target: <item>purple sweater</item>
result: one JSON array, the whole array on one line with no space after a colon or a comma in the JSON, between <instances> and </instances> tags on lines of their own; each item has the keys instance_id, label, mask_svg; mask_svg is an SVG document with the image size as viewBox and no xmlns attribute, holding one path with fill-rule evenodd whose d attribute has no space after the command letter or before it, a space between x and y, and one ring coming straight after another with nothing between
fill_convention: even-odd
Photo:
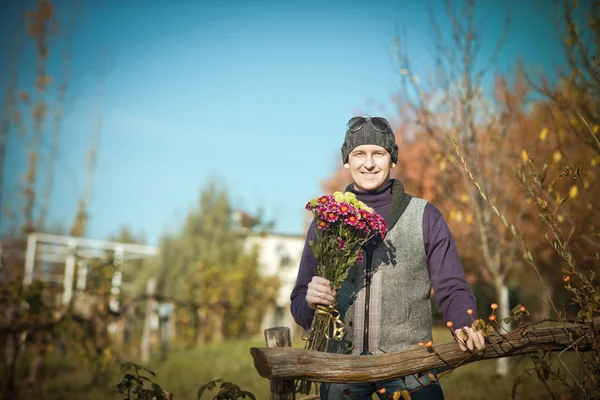
<instances>
[{"instance_id":1,"label":"purple sweater","mask_svg":"<svg viewBox=\"0 0 600 400\"><path fill-rule=\"evenodd\" d=\"M472 319L464 310L473 309L473 318L477 318L476 311L476 300L470 287L466 282L462 266L452 234L441 213L436 207L429 202L424 209L423 223L424 249L426 254L429 275L434 289L437 308L446 322L451 320L455 329L466 326L471 326ZM314 219L308 230L305 244L301 258L296 284L291 294L291 312L296 322L307 331L310 327L314 313L306 301L307 286L316 272L318 261L313 254L309 241L316 239L315 230L315 224ZM392 190L393 180L388 184L374 192L363 193L351 190L356 195L358 199L374 209L387 221L392 200ZM373 250L380 244L381 240L374 242L369 242L362 248L367 251Z\"/></svg>"}]
</instances>

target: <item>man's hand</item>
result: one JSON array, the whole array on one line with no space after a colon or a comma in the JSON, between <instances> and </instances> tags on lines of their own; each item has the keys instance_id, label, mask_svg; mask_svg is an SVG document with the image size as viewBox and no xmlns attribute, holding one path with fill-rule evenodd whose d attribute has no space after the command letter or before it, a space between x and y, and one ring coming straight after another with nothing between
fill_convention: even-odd
<instances>
[{"instance_id":1,"label":"man's hand","mask_svg":"<svg viewBox=\"0 0 600 400\"><path fill-rule=\"evenodd\" d=\"M480 331L473 331L472 327L463 327L465 328L455 330L455 335L458 342L459 346L462 351L471 351L475 348L480 351L485 350L485 341L483 336Z\"/></svg>"},{"instance_id":2,"label":"man's hand","mask_svg":"<svg viewBox=\"0 0 600 400\"><path fill-rule=\"evenodd\" d=\"M330 286L330 281L322 277L318 276L313 276L312 280L308 285L306 300L310 308L315 310L318 304L328 306L332 304L335 300L335 291L331 291Z\"/></svg>"}]
</instances>

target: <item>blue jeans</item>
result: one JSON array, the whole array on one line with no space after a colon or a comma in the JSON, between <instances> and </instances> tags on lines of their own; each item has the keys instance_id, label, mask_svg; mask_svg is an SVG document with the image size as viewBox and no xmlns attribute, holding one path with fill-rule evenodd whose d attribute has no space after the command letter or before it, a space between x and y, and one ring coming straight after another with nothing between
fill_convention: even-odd
<instances>
[{"instance_id":1,"label":"blue jeans","mask_svg":"<svg viewBox=\"0 0 600 400\"><path fill-rule=\"evenodd\" d=\"M426 374L418 379L416 375L407 376L402 379L398 379L371 383L359 384L336 384L322 383L320 386L320 396L321 400L371 400L374 393L382 400L386 399L396 391L401 391L406 390L411 391L411 400L444 400L442 389L438 381L432 382ZM385 394L376 393L382 388L386 389ZM346 389L351 391L351 396L345 394ZM368 356L373 353L367 353Z\"/></svg>"},{"instance_id":2,"label":"blue jeans","mask_svg":"<svg viewBox=\"0 0 600 400\"><path fill-rule=\"evenodd\" d=\"M382 382L362 384L332 384L322 383L320 387L320 396L321 400L371 400L374 393L381 399L388 399L387 395L391 395L396 391L409 390L414 390L415 388L407 388L409 385L409 378L416 379L416 377L406 377L406 384L401 379ZM440 384L436 381L428 384L420 389L410 393L412 400L443 400L444 398ZM376 392L382 388L386 388L386 394L381 394ZM351 396L344 394L345 389L351 390Z\"/></svg>"}]
</instances>

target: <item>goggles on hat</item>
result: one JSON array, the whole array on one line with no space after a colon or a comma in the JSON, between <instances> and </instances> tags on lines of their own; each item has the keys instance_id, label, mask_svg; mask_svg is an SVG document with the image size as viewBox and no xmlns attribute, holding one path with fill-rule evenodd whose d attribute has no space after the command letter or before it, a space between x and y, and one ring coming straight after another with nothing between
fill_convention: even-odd
<instances>
[{"instance_id":1,"label":"goggles on hat","mask_svg":"<svg viewBox=\"0 0 600 400\"><path fill-rule=\"evenodd\" d=\"M370 121L375 130L383 133L391 129L389 122L385 118L379 117L362 117L360 116L351 118L346 125L347 130L351 132L355 132L359 130L369 121Z\"/></svg>"}]
</instances>

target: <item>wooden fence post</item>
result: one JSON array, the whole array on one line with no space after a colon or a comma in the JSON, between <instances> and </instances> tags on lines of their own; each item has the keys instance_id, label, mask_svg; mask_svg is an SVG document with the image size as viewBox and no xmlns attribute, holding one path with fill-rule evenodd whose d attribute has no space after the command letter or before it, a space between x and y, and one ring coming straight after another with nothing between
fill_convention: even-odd
<instances>
[{"instance_id":1,"label":"wooden fence post","mask_svg":"<svg viewBox=\"0 0 600 400\"><path fill-rule=\"evenodd\" d=\"M284 347L291 347L291 335L289 327L276 327L274 328L265 329L264 334L267 348ZM294 380L288 380L270 379L271 391L271 400L295 400L295 384Z\"/></svg>"},{"instance_id":2,"label":"wooden fence post","mask_svg":"<svg viewBox=\"0 0 600 400\"><path fill-rule=\"evenodd\" d=\"M146 304L145 317L142 336L141 342L141 346L140 357L142 362L146 363L150 360L151 332L151 320L154 313L153 306L155 301L152 297L154 296L156 289L156 278L151 278L147 281L146 292L147 297Z\"/></svg>"}]
</instances>

